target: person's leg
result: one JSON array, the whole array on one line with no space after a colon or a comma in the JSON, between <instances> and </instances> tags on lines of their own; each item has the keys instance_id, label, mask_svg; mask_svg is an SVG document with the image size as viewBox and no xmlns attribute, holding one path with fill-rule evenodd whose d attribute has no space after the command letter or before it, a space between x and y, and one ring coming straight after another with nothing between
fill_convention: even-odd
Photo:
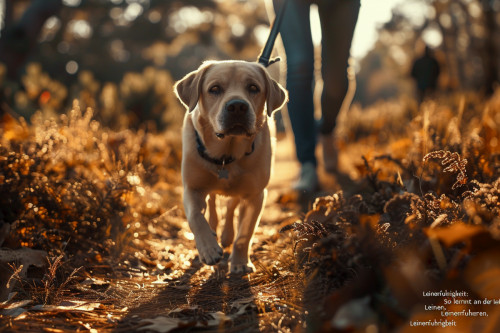
<instances>
[{"instance_id":1,"label":"person's leg","mask_svg":"<svg viewBox=\"0 0 500 333\"><path fill-rule=\"evenodd\" d=\"M320 138L323 148L323 156L326 170L332 172L336 170L337 166L337 150L335 146L332 133L335 128L338 114L348 89L348 82L347 71L351 45L352 40L358 16L360 4L360 0L338 0L334 1L323 1L318 4L318 8L321 22L322 32L322 75L324 83L321 99L322 113L322 117L320 129Z\"/></svg>"},{"instance_id":2,"label":"person's leg","mask_svg":"<svg viewBox=\"0 0 500 333\"><path fill-rule=\"evenodd\" d=\"M301 164L310 163L316 165L315 151L316 141L316 123L314 117L313 92L314 84L314 51L311 34L309 13L310 5L307 1L299 0L284 0L288 2L280 29L280 33L285 49L287 65L287 78L286 87L289 93L288 112L295 140L297 158ZM281 6L283 1L275 0L274 3L276 13Z\"/></svg>"},{"instance_id":3,"label":"person's leg","mask_svg":"<svg viewBox=\"0 0 500 333\"><path fill-rule=\"evenodd\" d=\"M314 114L313 92L314 88L314 49L311 35L310 22L310 3L302 0L284 0L288 2L280 30L281 37L284 45L287 63L287 89L289 93L288 113L294 137L297 158L301 165L299 178L292 187L296 190L309 192L318 189L318 179L316 171L317 162L315 154L317 135L317 129ZM283 1L274 0L274 5L277 13Z\"/></svg>"},{"instance_id":4,"label":"person's leg","mask_svg":"<svg viewBox=\"0 0 500 333\"><path fill-rule=\"evenodd\" d=\"M348 89L348 84L347 71L351 45L360 5L360 0L337 0L335 1L324 1L319 3L319 9L322 31L322 73L324 84L321 100L322 108L322 121L320 129L320 134L330 134L335 128L337 116Z\"/></svg>"}]
</instances>

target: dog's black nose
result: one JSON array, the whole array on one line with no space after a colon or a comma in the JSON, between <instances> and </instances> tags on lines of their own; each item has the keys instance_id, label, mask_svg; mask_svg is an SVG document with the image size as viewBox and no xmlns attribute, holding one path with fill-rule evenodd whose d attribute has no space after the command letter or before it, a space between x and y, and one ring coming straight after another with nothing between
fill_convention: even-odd
<instances>
[{"instance_id":1,"label":"dog's black nose","mask_svg":"<svg viewBox=\"0 0 500 333\"><path fill-rule=\"evenodd\" d=\"M231 114L238 115L243 115L247 112L249 108L249 104L245 101L236 99L237 100L232 100L227 103L226 103L225 107L226 111L230 112Z\"/></svg>"}]
</instances>

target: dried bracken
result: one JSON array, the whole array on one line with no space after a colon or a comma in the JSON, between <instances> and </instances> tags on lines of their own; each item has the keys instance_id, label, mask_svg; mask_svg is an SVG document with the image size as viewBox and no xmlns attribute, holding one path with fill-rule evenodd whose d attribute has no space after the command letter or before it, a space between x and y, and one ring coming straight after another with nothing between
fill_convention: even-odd
<instances>
[{"instance_id":1,"label":"dried bracken","mask_svg":"<svg viewBox=\"0 0 500 333\"><path fill-rule=\"evenodd\" d=\"M128 136L121 141L116 141L117 137L108 135L92 118L92 112L81 113L77 104L70 113L61 117L61 122L39 118L33 118L32 131L15 124L14 119L10 129L4 130L4 138L11 136L10 140L1 142L0 151L0 167L3 171L0 184L1 209L0 213L3 221L12 225L11 242L17 242L19 245L44 249L55 253L83 254L92 249L93 253L105 253L109 250L107 241L116 243L117 238L134 230L126 225L133 224L133 214L144 213L139 206L129 209L129 203L137 197L144 197L146 184L145 171L142 163L143 147L150 145L142 134ZM149 202L149 211L154 206Z\"/></svg>"},{"instance_id":2,"label":"dried bracken","mask_svg":"<svg viewBox=\"0 0 500 333\"><path fill-rule=\"evenodd\" d=\"M497 118L474 122L477 116L464 105L458 116L438 102L426 106L425 132L419 126L423 119L415 120L407 130L418 131L421 142L403 136L413 134L402 129L394 139L386 135L378 141L368 132L362 153L345 142L342 162L354 164L351 182L340 191L317 198L301 219L289 211L292 198L269 204L282 217L275 219L266 216L257 231L253 251L257 272L249 278L226 276L225 261L213 271L200 263L182 211L179 182L180 151L175 134L155 134L141 130L112 131L101 127L91 111L81 112L76 104L71 112L53 121L37 115L30 123L8 118L2 123L0 145L0 218L11 231L2 246L16 250L22 246L43 249L45 267L25 260L7 267L12 274L5 280L19 293L0 307L0 317L12 310L5 307L21 302L15 310L28 315L26 320L9 320L11 327L21 331L40 318L52 318L49 312L72 313L70 320L61 315L58 328L80 319L90 331L93 326L81 319L85 312L103 318L95 327L117 331L200 329L266 332L296 330L306 326L312 331L334 331L343 328L362 331L375 324L382 331L402 330L409 319L419 315L422 291L438 289L452 282L472 295L478 287L473 274L487 270L482 260L493 263L500 248L500 169L498 165ZM500 277L493 268L485 274L494 281ZM347 314L355 310L361 314L356 322ZM357 131L354 124L344 130ZM276 220L283 226L278 233Z\"/></svg>"},{"instance_id":3,"label":"dried bracken","mask_svg":"<svg viewBox=\"0 0 500 333\"><path fill-rule=\"evenodd\" d=\"M491 184L476 183L478 187L475 191L470 193L464 200L464 207L468 215L473 223L491 225L499 222L500 210L500 178Z\"/></svg>"},{"instance_id":4,"label":"dried bracken","mask_svg":"<svg viewBox=\"0 0 500 333\"><path fill-rule=\"evenodd\" d=\"M457 152L451 153L453 152L440 150L426 154L423 159L425 161L432 159L441 159L441 165L446 167L442 170L445 172L453 172L457 174L456 182L452 185L452 189L465 185L467 181L466 169L465 168L467 164L467 159L462 158Z\"/></svg>"},{"instance_id":5,"label":"dried bracken","mask_svg":"<svg viewBox=\"0 0 500 333\"><path fill-rule=\"evenodd\" d=\"M459 116L448 120L454 127L446 126L446 117L438 118L432 117L428 110L445 110L436 104L428 104L423 133L426 148L432 151L419 160L394 157L387 153L371 160L363 155L364 172L359 182L359 191L354 200L358 202L357 210L350 203L354 199L337 195L318 199L302 223L298 222L293 225L297 236L296 256L302 260L304 269L311 278L306 295L311 301L310 310L322 299L313 291L330 290L331 296L325 299L320 311L314 313L323 320L323 331L335 331L336 318L341 314L342 304L370 298L366 313L383 309L375 320L378 326L388 330L401 326L397 321L419 314L413 308L419 301L418 291L428 290L445 285L466 269L471 269L478 252L488 255L499 250L498 242L494 241L500 239L500 183L497 156L498 119L489 118L481 123L471 121L476 127L469 128L469 135L464 134L463 118L474 119L474 115L468 112L462 98ZM398 174L391 179L388 175L383 161L394 163ZM372 277L373 284L364 279L366 270L373 272L385 272ZM421 146L407 151L410 158L418 156ZM474 286L461 282L465 291ZM490 271L493 280L499 275ZM328 282L333 274L336 282ZM329 231L323 236L323 228ZM361 324L355 322L351 328Z\"/></svg>"}]
</instances>

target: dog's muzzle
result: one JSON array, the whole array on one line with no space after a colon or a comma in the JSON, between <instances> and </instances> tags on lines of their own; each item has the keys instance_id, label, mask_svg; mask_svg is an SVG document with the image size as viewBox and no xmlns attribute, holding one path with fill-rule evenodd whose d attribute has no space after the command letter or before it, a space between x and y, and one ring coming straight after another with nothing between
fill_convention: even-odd
<instances>
[{"instance_id":1,"label":"dog's muzzle","mask_svg":"<svg viewBox=\"0 0 500 333\"><path fill-rule=\"evenodd\" d=\"M227 102L224 107L222 114L221 120L222 128L224 129L224 133L217 133L218 138L219 137L227 135L244 135L251 136L253 127L252 128L251 108L248 102L240 99L234 99Z\"/></svg>"},{"instance_id":2,"label":"dog's muzzle","mask_svg":"<svg viewBox=\"0 0 500 333\"><path fill-rule=\"evenodd\" d=\"M230 101L226 103L225 107L225 111L230 114L236 116L243 116L248 112L249 108L249 104L246 101L242 100L236 99Z\"/></svg>"}]
</instances>

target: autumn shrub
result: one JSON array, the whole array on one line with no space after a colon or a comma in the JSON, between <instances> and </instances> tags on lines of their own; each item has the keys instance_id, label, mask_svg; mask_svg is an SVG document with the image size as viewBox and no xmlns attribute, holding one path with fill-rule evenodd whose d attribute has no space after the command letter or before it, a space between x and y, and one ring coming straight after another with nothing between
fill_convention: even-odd
<instances>
[{"instance_id":1,"label":"autumn shrub","mask_svg":"<svg viewBox=\"0 0 500 333\"><path fill-rule=\"evenodd\" d=\"M62 254L79 259L93 258L99 261L107 254L121 255L121 251L137 236L136 230L141 219L150 219L170 208L160 194L150 187L159 184L175 184L179 158L178 141L165 136L136 131L113 132L102 128L93 118L92 109L82 112L76 102L71 111L58 118L45 119L40 112L31 119L32 125L6 117L2 123L0 147L0 214L4 222L10 224L12 229L7 246L14 248L21 246L46 250L52 257ZM171 185L163 191L170 191L169 197L175 196Z\"/></svg>"},{"instance_id":2,"label":"autumn shrub","mask_svg":"<svg viewBox=\"0 0 500 333\"><path fill-rule=\"evenodd\" d=\"M408 123L407 132L413 141L406 153L393 156L385 151L377 156L376 148L405 137L399 132L392 136L385 134L377 141L377 136L370 135L373 152L370 159L363 157L365 170L357 181L358 191L346 198L342 191L316 200L311 210L302 221L289 226L296 234L295 255L309 279L305 297L306 307L312 311L311 319L322 324L310 324L317 330L326 332L349 328L364 329L366 324L339 317L344 311L337 311L350 302L368 313L375 313L377 318L369 321L385 329L393 329L418 313L413 306L421 301L417 293L454 282L472 294L476 286L462 276L475 263L474 257L480 253L495 253L500 247L499 229L500 221L499 184L500 90L490 99L484 102L476 95L461 94L424 103L419 114ZM351 119L345 132L358 136L366 130L356 130L356 122ZM393 121L381 112L375 123L381 122L380 128L392 128L384 123ZM382 163L392 164L397 172L390 176ZM493 274L492 278L497 280L500 276ZM360 302L366 296L367 302ZM318 309L318 302L324 305Z\"/></svg>"},{"instance_id":3,"label":"autumn shrub","mask_svg":"<svg viewBox=\"0 0 500 333\"><path fill-rule=\"evenodd\" d=\"M174 80L168 71L150 66L146 67L141 71L125 73L121 81L111 82L100 82L93 73L87 70L81 70L75 80L68 87L44 71L39 63L31 63L27 64L25 73L19 82L6 78L6 66L0 62L0 97L6 102L3 107L7 107L10 113L28 120L39 110L46 118L56 118L66 108L70 108L73 100L78 100L82 110L93 108L93 119L98 120L101 126L117 130L147 128L161 131L165 129L180 128L184 112L175 95L172 88Z\"/></svg>"}]
</instances>

